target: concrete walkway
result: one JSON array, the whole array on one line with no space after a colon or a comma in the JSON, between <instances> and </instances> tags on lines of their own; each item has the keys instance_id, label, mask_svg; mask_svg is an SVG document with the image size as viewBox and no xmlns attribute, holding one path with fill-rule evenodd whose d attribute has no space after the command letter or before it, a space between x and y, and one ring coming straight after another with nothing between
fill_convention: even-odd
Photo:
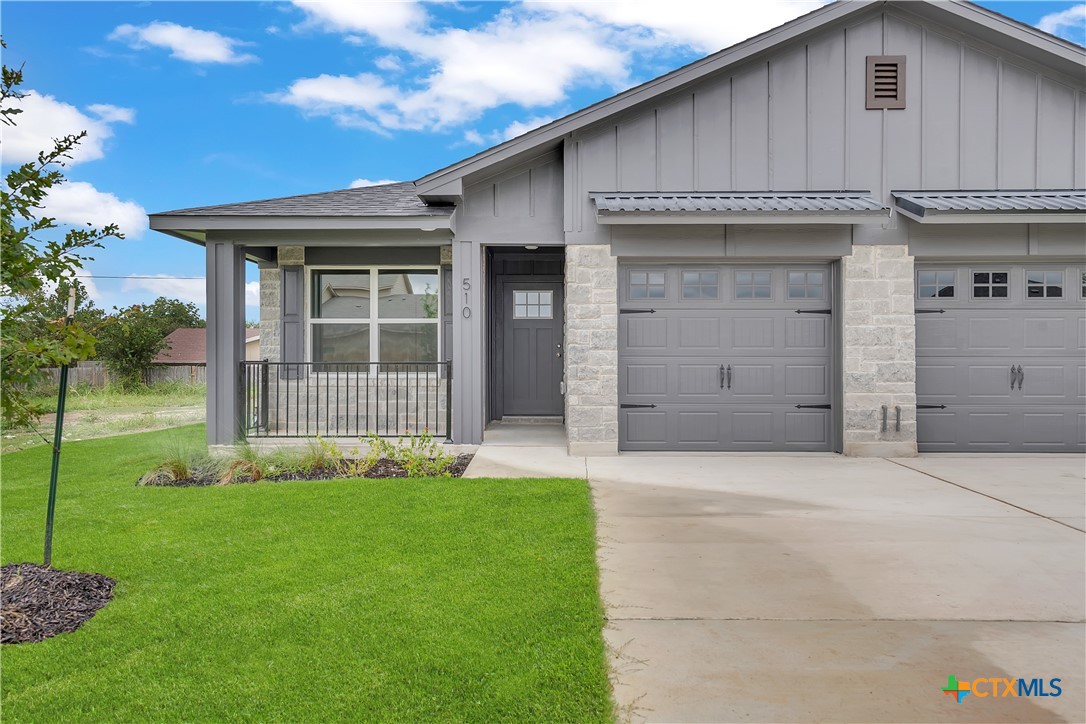
<instances>
[{"instance_id":1,"label":"concrete walkway","mask_svg":"<svg viewBox=\"0 0 1086 724\"><path fill-rule=\"evenodd\" d=\"M1084 457L927 457L897 460L810 456L627 455L604 458L570 458L558 444L519 445L515 434L501 445L482 445L468 475L588 477L593 489L599 517L601 588L607 611L606 641L611 648L615 696L623 720L668 722L907 721L1084 721L1086 709L1086 561ZM967 697L960 705L940 691L950 674L962 681L983 678L1061 678L1061 697Z\"/></svg>"}]
</instances>

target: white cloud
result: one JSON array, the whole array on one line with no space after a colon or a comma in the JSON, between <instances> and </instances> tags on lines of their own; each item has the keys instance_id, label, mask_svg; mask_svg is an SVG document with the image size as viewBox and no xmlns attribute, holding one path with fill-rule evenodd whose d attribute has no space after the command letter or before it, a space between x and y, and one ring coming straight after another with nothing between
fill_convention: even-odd
<instances>
[{"instance_id":1,"label":"white cloud","mask_svg":"<svg viewBox=\"0 0 1086 724\"><path fill-rule=\"evenodd\" d=\"M3 156L6 164L21 163L34 159L39 152L53 148L53 139L87 130L87 135L75 149L70 164L96 160L104 157L106 141L113 136L112 124L119 122L130 123L134 122L134 110L103 104L88 106L89 116L76 107L35 91L28 91L22 99L11 101L24 111L15 117L16 126L5 127L3 135Z\"/></svg>"},{"instance_id":2,"label":"white cloud","mask_svg":"<svg viewBox=\"0 0 1086 724\"><path fill-rule=\"evenodd\" d=\"M161 274L156 275L135 275L127 277L122 284L122 292L145 291L157 297L163 296L200 305L206 304L206 280L202 278L184 278ZM260 301L259 289L260 284L257 280L245 283L245 305L259 307Z\"/></svg>"},{"instance_id":3,"label":"white cloud","mask_svg":"<svg viewBox=\"0 0 1086 724\"><path fill-rule=\"evenodd\" d=\"M536 116L522 121L516 121L510 124L502 131L498 135L498 141L506 141L526 133L553 121L555 117L547 116Z\"/></svg>"},{"instance_id":4,"label":"white cloud","mask_svg":"<svg viewBox=\"0 0 1086 724\"><path fill-rule=\"evenodd\" d=\"M1061 11L1046 15L1037 23L1037 27L1046 32L1059 36L1077 43L1082 44L1086 38L1086 4L1080 4Z\"/></svg>"},{"instance_id":5,"label":"white cloud","mask_svg":"<svg viewBox=\"0 0 1086 724\"><path fill-rule=\"evenodd\" d=\"M379 69L386 72L393 73L402 72L403 68L401 60L396 55L387 55L376 58L374 65Z\"/></svg>"},{"instance_id":6,"label":"white cloud","mask_svg":"<svg viewBox=\"0 0 1086 724\"><path fill-rule=\"evenodd\" d=\"M464 134L464 141L469 144L482 146L486 144L486 141L482 135L477 131L473 129L469 129Z\"/></svg>"},{"instance_id":7,"label":"white cloud","mask_svg":"<svg viewBox=\"0 0 1086 724\"><path fill-rule=\"evenodd\" d=\"M438 25L417 2L301 2L294 2L307 18L294 29L340 33L348 42L370 44L393 52L374 61L378 69L392 73L407 65L420 68L420 75L396 84L368 72L356 75L324 75L300 79L269 99L296 107L308 115L330 117L340 126L362 128L385 133L396 130L443 130L475 121L489 109L508 104L553 111L574 86L605 85L617 90L627 87L634 57L680 47L701 52L715 51L769 29L825 4L825 0L764 0L748 3L696 0L600 2L596 0L559 0L555 2L523 2L504 9L487 22L469 29ZM506 138L527 130L534 120L526 120L497 135ZM476 144L475 131L466 131L465 141Z\"/></svg>"},{"instance_id":8,"label":"white cloud","mask_svg":"<svg viewBox=\"0 0 1086 724\"><path fill-rule=\"evenodd\" d=\"M163 274L155 275L139 275L139 278L131 276L125 279L122 284L122 292L143 291L152 293L155 297L163 296L202 305L206 303L206 281L202 278L193 279L189 278L181 278Z\"/></svg>"},{"instance_id":9,"label":"white cloud","mask_svg":"<svg viewBox=\"0 0 1086 724\"><path fill-rule=\"evenodd\" d=\"M126 42L131 48L140 49L149 45L169 49L172 57L195 63L211 63L234 64L256 61L257 57L250 54L237 52L235 48L251 44L213 31L202 30L169 22L155 21L141 27L128 24L119 25L107 38L111 40Z\"/></svg>"},{"instance_id":10,"label":"white cloud","mask_svg":"<svg viewBox=\"0 0 1086 724\"><path fill-rule=\"evenodd\" d=\"M77 181L73 182L69 181L50 190L43 202L44 209L43 214L56 219L58 223L76 226L90 224L99 228L115 222L127 238L140 238L147 229L147 221L145 209L134 201L123 201L113 194L99 191L91 183Z\"/></svg>"},{"instance_id":11,"label":"white cloud","mask_svg":"<svg viewBox=\"0 0 1086 724\"><path fill-rule=\"evenodd\" d=\"M94 104L87 106L87 110L98 116L100 120L106 123L119 123L133 124L135 121L135 113L134 109L116 106L108 104Z\"/></svg>"},{"instance_id":12,"label":"white cloud","mask_svg":"<svg viewBox=\"0 0 1086 724\"><path fill-rule=\"evenodd\" d=\"M632 44L662 45L669 44L683 45L703 53L712 53L773 28L825 4L830 0L760 0L756 2L722 2L718 0L624 0L620 2L600 2L596 0L556 0L543 6L549 11L560 14L573 14L625 32L625 39Z\"/></svg>"},{"instance_id":13,"label":"white cloud","mask_svg":"<svg viewBox=\"0 0 1086 724\"><path fill-rule=\"evenodd\" d=\"M376 186L395 183L399 183L399 181L389 179L373 180L362 178L358 178L351 182L350 188L356 188Z\"/></svg>"},{"instance_id":14,"label":"white cloud","mask_svg":"<svg viewBox=\"0 0 1086 724\"><path fill-rule=\"evenodd\" d=\"M430 28L425 11L410 3L306 3L299 5L309 18L302 26L346 33L364 33L383 47L407 54L428 75L402 85L390 84L375 74L325 75L300 79L269 99L297 107L306 114L331 117L341 126L393 130L438 130L472 121L489 109L507 103L525 107L548 106L564 100L572 84L607 84L617 88L628 83L628 54L607 44L588 19L571 14L505 9L492 20L474 29Z\"/></svg>"}]
</instances>

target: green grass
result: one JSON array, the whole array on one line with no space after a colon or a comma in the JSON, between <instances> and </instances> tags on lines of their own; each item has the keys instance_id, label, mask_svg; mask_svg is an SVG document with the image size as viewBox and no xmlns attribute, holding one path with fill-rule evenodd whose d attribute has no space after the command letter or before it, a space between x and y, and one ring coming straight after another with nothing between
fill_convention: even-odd
<instances>
[{"instance_id":1,"label":"green grass","mask_svg":"<svg viewBox=\"0 0 1086 724\"><path fill-rule=\"evenodd\" d=\"M95 410L105 410L117 408L161 407L175 407L203 405L206 397L206 384L191 385L178 382L167 382L127 391L113 384L97 388L83 385L69 387L66 403L66 411ZM57 391L54 386L52 389L45 389L31 396L28 401L52 412L56 412Z\"/></svg>"},{"instance_id":2,"label":"green grass","mask_svg":"<svg viewBox=\"0 0 1086 724\"><path fill-rule=\"evenodd\" d=\"M100 572L118 580L115 599L79 630L38 643L3 647L2 716L5 721L266 720L600 721L612 718L595 560L594 517L586 482L575 480L396 479L254 484L183 489L134 487L135 479L160 459L168 445L199 444L203 426L72 443L64 447L53 563L59 568ZM2 562L40 561L49 458L49 448L38 447L2 456Z\"/></svg>"}]
</instances>

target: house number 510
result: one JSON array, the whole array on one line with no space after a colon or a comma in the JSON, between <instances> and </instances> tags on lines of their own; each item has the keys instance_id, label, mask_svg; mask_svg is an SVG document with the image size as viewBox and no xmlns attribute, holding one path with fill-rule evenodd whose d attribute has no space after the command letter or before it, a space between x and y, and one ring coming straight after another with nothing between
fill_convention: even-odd
<instances>
[{"instance_id":1,"label":"house number 510","mask_svg":"<svg viewBox=\"0 0 1086 724\"><path fill-rule=\"evenodd\" d=\"M471 310L469 306L471 283L468 277L462 279L462 288L464 291L464 306L462 312L462 316L465 318L471 318Z\"/></svg>"}]
</instances>

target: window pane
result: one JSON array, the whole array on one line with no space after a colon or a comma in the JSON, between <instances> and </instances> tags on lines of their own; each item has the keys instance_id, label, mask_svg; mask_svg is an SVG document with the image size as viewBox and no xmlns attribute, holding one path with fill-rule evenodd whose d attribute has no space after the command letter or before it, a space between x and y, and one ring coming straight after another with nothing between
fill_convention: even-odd
<instances>
[{"instance_id":1,"label":"window pane","mask_svg":"<svg viewBox=\"0 0 1086 724\"><path fill-rule=\"evenodd\" d=\"M750 286L737 286L736 289L736 297L742 299L747 299L752 298L753 294L753 288Z\"/></svg>"},{"instance_id":2,"label":"window pane","mask_svg":"<svg viewBox=\"0 0 1086 724\"><path fill-rule=\"evenodd\" d=\"M973 277L974 283L983 283L985 284L989 282L989 274L985 272L974 272Z\"/></svg>"},{"instance_id":3,"label":"window pane","mask_svg":"<svg viewBox=\"0 0 1086 724\"><path fill-rule=\"evenodd\" d=\"M385 324L379 325L380 362L406 362L413 361L426 362L437 361L437 336L438 324Z\"/></svg>"},{"instance_id":4,"label":"window pane","mask_svg":"<svg viewBox=\"0 0 1086 724\"><path fill-rule=\"evenodd\" d=\"M755 298L770 298L770 288L767 286L758 286L754 288L755 292Z\"/></svg>"},{"instance_id":5,"label":"window pane","mask_svg":"<svg viewBox=\"0 0 1086 724\"><path fill-rule=\"evenodd\" d=\"M1062 286L1048 286L1046 296L1049 298L1062 298Z\"/></svg>"},{"instance_id":6,"label":"window pane","mask_svg":"<svg viewBox=\"0 0 1086 724\"><path fill-rule=\"evenodd\" d=\"M953 284L949 283L945 285L938 288L938 292L937 296L945 298L948 297L954 297L955 292Z\"/></svg>"},{"instance_id":7,"label":"window pane","mask_svg":"<svg viewBox=\"0 0 1086 724\"><path fill-rule=\"evenodd\" d=\"M382 318L427 319L436 319L438 315L438 275L436 270L404 270L386 269L380 271L378 278L378 316Z\"/></svg>"},{"instance_id":8,"label":"window pane","mask_svg":"<svg viewBox=\"0 0 1086 724\"><path fill-rule=\"evenodd\" d=\"M514 303L518 305L526 304L526 293L522 292L514 292Z\"/></svg>"},{"instance_id":9,"label":"window pane","mask_svg":"<svg viewBox=\"0 0 1086 724\"><path fill-rule=\"evenodd\" d=\"M1028 271L1027 274L1027 283L1032 284L1043 284L1045 275L1044 272L1034 271Z\"/></svg>"},{"instance_id":10,"label":"window pane","mask_svg":"<svg viewBox=\"0 0 1086 724\"><path fill-rule=\"evenodd\" d=\"M368 272L328 273L316 272L314 276L314 317L326 319L368 319L370 315L370 276Z\"/></svg>"},{"instance_id":11,"label":"window pane","mask_svg":"<svg viewBox=\"0 0 1086 724\"><path fill-rule=\"evenodd\" d=\"M788 297L791 299L797 299L806 298L806 287L801 285L789 285L788 290Z\"/></svg>"},{"instance_id":12,"label":"window pane","mask_svg":"<svg viewBox=\"0 0 1086 724\"><path fill-rule=\"evenodd\" d=\"M991 276L992 276L992 284L1007 284L1008 280L1008 273L1004 272L993 272Z\"/></svg>"},{"instance_id":13,"label":"window pane","mask_svg":"<svg viewBox=\"0 0 1086 724\"><path fill-rule=\"evenodd\" d=\"M514 318L523 318L527 316L526 305L520 304L515 305L515 309Z\"/></svg>"},{"instance_id":14,"label":"window pane","mask_svg":"<svg viewBox=\"0 0 1086 724\"><path fill-rule=\"evenodd\" d=\"M313 361L318 362L369 362L369 344L370 340L368 324L311 324L313 343Z\"/></svg>"},{"instance_id":15,"label":"window pane","mask_svg":"<svg viewBox=\"0 0 1086 724\"><path fill-rule=\"evenodd\" d=\"M665 298L665 291L663 285L659 286L653 286L649 287L649 298Z\"/></svg>"},{"instance_id":16,"label":"window pane","mask_svg":"<svg viewBox=\"0 0 1086 724\"><path fill-rule=\"evenodd\" d=\"M978 298L989 298L989 288L985 286L980 287L974 287L974 296Z\"/></svg>"},{"instance_id":17,"label":"window pane","mask_svg":"<svg viewBox=\"0 0 1086 724\"><path fill-rule=\"evenodd\" d=\"M802 272L789 272L788 276L788 280L790 284L801 284L805 282L805 274Z\"/></svg>"},{"instance_id":18,"label":"window pane","mask_svg":"<svg viewBox=\"0 0 1086 724\"><path fill-rule=\"evenodd\" d=\"M1006 298L1008 295L1008 290L1006 286L996 286L992 288L992 292L991 296L995 298Z\"/></svg>"},{"instance_id":19,"label":"window pane","mask_svg":"<svg viewBox=\"0 0 1086 724\"><path fill-rule=\"evenodd\" d=\"M630 299L643 299L648 297L648 287L641 285L636 286L631 286L630 291Z\"/></svg>"},{"instance_id":20,"label":"window pane","mask_svg":"<svg viewBox=\"0 0 1086 724\"><path fill-rule=\"evenodd\" d=\"M700 274L700 283L703 285L714 286L718 286L718 276L717 272L704 272Z\"/></svg>"},{"instance_id":21,"label":"window pane","mask_svg":"<svg viewBox=\"0 0 1086 724\"><path fill-rule=\"evenodd\" d=\"M821 299L823 295L823 288L821 284L815 285L809 285L807 294L808 298L812 298Z\"/></svg>"},{"instance_id":22,"label":"window pane","mask_svg":"<svg viewBox=\"0 0 1086 724\"><path fill-rule=\"evenodd\" d=\"M1050 286L1062 286L1063 282L1063 276L1062 272L1046 272L1046 284Z\"/></svg>"},{"instance_id":23,"label":"window pane","mask_svg":"<svg viewBox=\"0 0 1086 724\"><path fill-rule=\"evenodd\" d=\"M748 285L752 283L753 278L753 274L750 272L736 272L736 284L744 285Z\"/></svg>"},{"instance_id":24,"label":"window pane","mask_svg":"<svg viewBox=\"0 0 1086 724\"><path fill-rule=\"evenodd\" d=\"M700 287L696 286L682 286L682 295L683 299L696 299L700 298Z\"/></svg>"},{"instance_id":25,"label":"window pane","mask_svg":"<svg viewBox=\"0 0 1086 724\"><path fill-rule=\"evenodd\" d=\"M664 285L664 272L650 272L648 275L650 284L659 285Z\"/></svg>"},{"instance_id":26,"label":"window pane","mask_svg":"<svg viewBox=\"0 0 1086 724\"><path fill-rule=\"evenodd\" d=\"M551 304L542 304L539 308L539 313L541 318L552 318L552 308Z\"/></svg>"},{"instance_id":27,"label":"window pane","mask_svg":"<svg viewBox=\"0 0 1086 724\"><path fill-rule=\"evenodd\" d=\"M1027 286L1027 296L1031 298L1043 297L1043 286Z\"/></svg>"},{"instance_id":28,"label":"window pane","mask_svg":"<svg viewBox=\"0 0 1086 724\"><path fill-rule=\"evenodd\" d=\"M768 285L770 282L770 272L754 272L754 283L761 285Z\"/></svg>"},{"instance_id":29,"label":"window pane","mask_svg":"<svg viewBox=\"0 0 1086 724\"><path fill-rule=\"evenodd\" d=\"M695 285L699 283L699 274L696 272L682 272L682 283L685 285Z\"/></svg>"}]
</instances>

